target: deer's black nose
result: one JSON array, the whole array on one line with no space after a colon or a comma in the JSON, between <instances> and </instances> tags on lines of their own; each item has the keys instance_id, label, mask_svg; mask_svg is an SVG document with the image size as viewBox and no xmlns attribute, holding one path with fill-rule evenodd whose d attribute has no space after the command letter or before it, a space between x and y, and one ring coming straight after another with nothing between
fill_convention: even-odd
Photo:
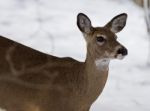
<instances>
[{"instance_id":1,"label":"deer's black nose","mask_svg":"<svg viewBox=\"0 0 150 111\"><path fill-rule=\"evenodd\" d=\"M126 48L123 47L118 50L118 54L122 54L124 56L128 54L128 52Z\"/></svg>"}]
</instances>

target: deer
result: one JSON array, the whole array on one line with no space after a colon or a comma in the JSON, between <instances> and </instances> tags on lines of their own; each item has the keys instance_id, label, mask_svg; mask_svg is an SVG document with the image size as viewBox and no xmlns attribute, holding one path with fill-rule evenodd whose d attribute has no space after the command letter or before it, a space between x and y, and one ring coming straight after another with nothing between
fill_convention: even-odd
<instances>
[{"instance_id":1,"label":"deer","mask_svg":"<svg viewBox=\"0 0 150 111\"><path fill-rule=\"evenodd\" d=\"M105 25L100 27L93 27L91 21L88 16L83 13L79 13L77 16L77 25L83 36L86 42L87 49L87 53L85 61L83 62L78 61L70 57L57 57L53 55L47 54L19 43L2 36L0 36L0 107L8 111L89 111L91 106L96 100L102 92L106 83L108 77L109 67L110 60L117 59L123 59L128 53L127 49L123 45L117 41L117 37L116 33L120 32L126 25L127 15L126 13L122 13L118 15L113 18Z\"/></svg>"}]
</instances>

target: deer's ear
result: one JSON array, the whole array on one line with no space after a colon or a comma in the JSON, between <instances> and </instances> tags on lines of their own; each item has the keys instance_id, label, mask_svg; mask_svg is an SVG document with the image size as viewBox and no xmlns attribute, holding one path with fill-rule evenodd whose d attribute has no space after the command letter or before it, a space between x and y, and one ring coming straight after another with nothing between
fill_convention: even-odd
<instances>
[{"instance_id":1,"label":"deer's ear","mask_svg":"<svg viewBox=\"0 0 150 111\"><path fill-rule=\"evenodd\" d=\"M92 29L91 21L90 20L85 14L81 13L80 12L77 16L77 25L81 32L86 33L90 33L90 32Z\"/></svg>"},{"instance_id":2,"label":"deer's ear","mask_svg":"<svg viewBox=\"0 0 150 111\"><path fill-rule=\"evenodd\" d=\"M122 13L122 14L115 16L105 27L109 28L112 32L116 33L119 32L125 27L127 18L127 14L126 13Z\"/></svg>"}]
</instances>

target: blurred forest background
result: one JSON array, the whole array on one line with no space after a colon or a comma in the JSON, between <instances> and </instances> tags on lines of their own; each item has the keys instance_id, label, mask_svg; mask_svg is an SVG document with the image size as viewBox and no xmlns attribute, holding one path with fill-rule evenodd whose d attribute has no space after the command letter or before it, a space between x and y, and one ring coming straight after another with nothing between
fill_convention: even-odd
<instances>
[{"instance_id":1,"label":"blurred forest background","mask_svg":"<svg viewBox=\"0 0 150 111\"><path fill-rule=\"evenodd\" d=\"M82 12L88 15L92 22L93 26L101 26L105 25L108 21L118 14L126 12L128 16L127 24L124 30L117 34L118 36L118 40L129 50L129 55L125 59L121 60L113 60L110 65L110 69L109 78L102 94L96 102L92 105L91 111L150 111L150 70L150 4L150 0L0 0L0 35L4 36L11 39L46 53L61 57L69 56L81 61L85 61L86 49L86 45L84 39L81 34L76 25L76 17L79 12Z\"/></svg>"}]
</instances>

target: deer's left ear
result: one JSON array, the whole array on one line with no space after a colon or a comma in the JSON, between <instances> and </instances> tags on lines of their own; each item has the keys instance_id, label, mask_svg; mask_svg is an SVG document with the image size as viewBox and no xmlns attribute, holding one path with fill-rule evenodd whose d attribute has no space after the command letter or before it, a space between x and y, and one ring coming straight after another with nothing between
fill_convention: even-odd
<instances>
[{"instance_id":1,"label":"deer's left ear","mask_svg":"<svg viewBox=\"0 0 150 111\"><path fill-rule=\"evenodd\" d=\"M122 13L122 14L115 16L109 23L104 26L108 28L113 32L116 33L120 32L124 27L125 27L127 18L127 14L126 13Z\"/></svg>"}]
</instances>

